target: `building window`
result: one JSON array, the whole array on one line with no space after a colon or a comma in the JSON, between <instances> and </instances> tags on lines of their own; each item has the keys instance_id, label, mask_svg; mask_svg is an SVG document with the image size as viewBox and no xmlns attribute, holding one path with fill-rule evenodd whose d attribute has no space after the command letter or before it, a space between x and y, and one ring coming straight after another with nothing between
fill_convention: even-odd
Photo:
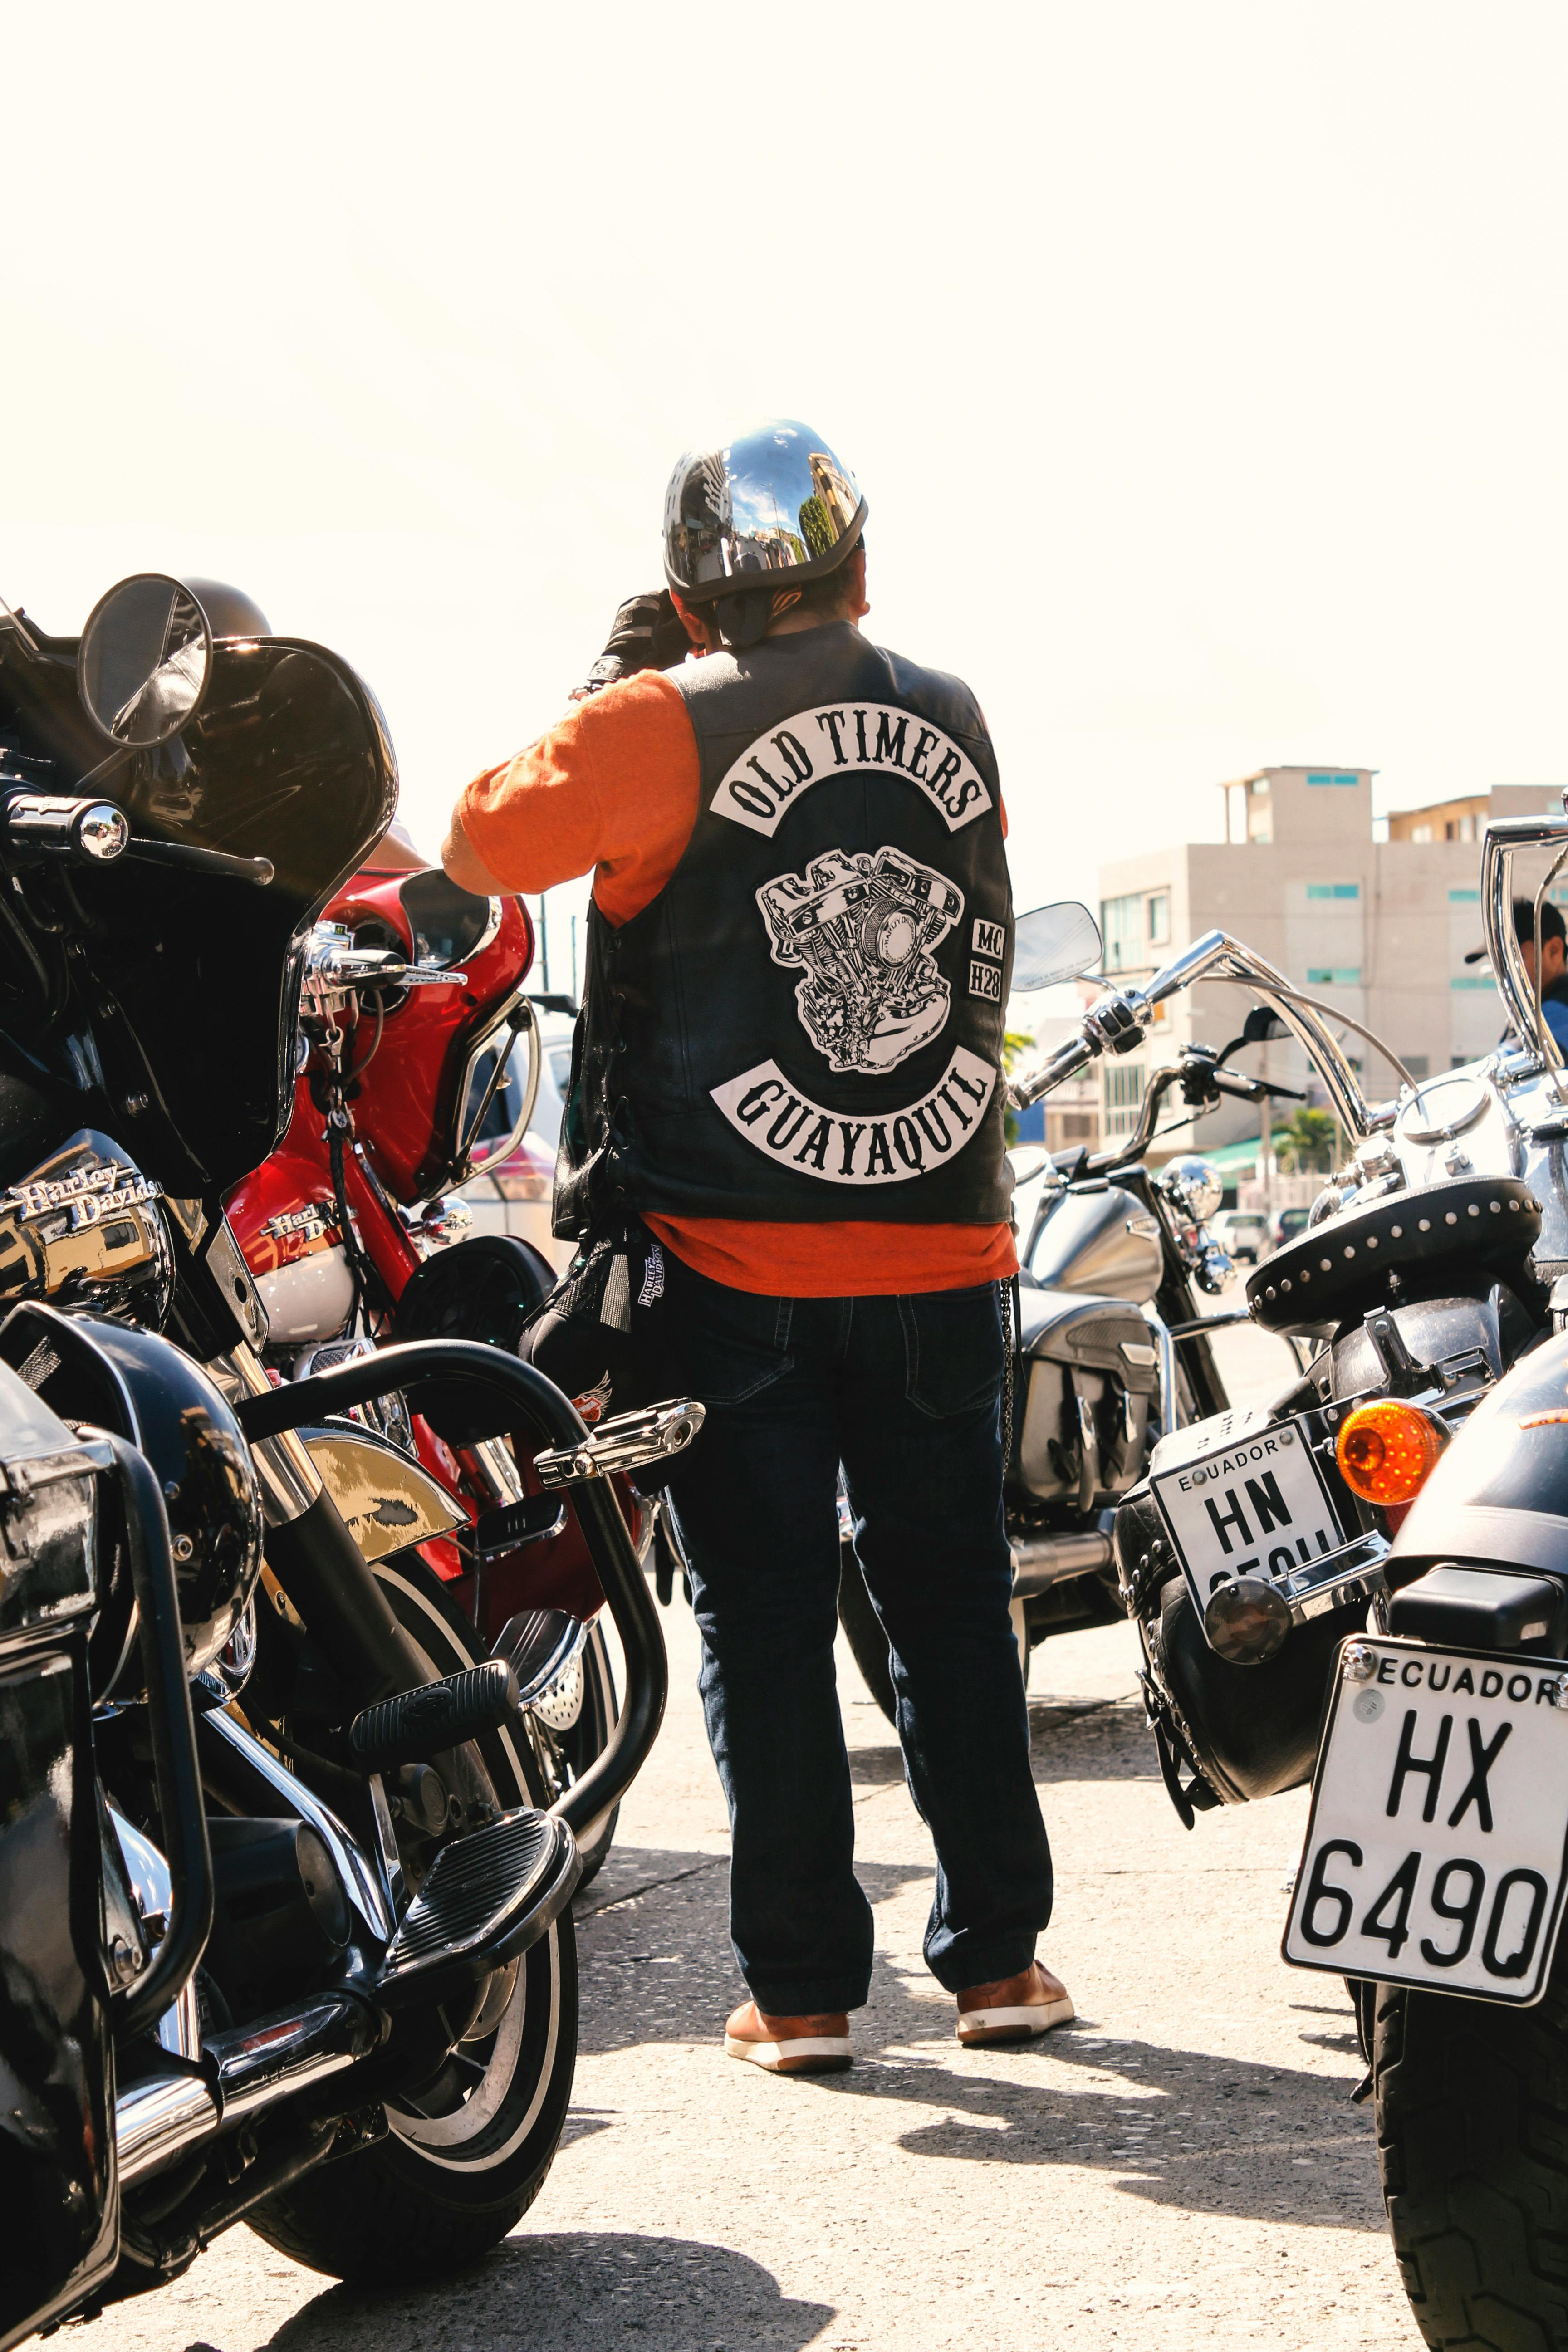
<instances>
[{"instance_id":1,"label":"building window","mask_svg":"<svg viewBox=\"0 0 1568 2352\"><path fill-rule=\"evenodd\" d=\"M1247 837L1248 842L1267 845L1272 843L1272 805L1267 780L1259 779L1250 782L1247 803Z\"/></svg>"},{"instance_id":2,"label":"building window","mask_svg":"<svg viewBox=\"0 0 1568 2352\"><path fill-rule=\"evenodd\" d=\"M1110 1135L1130 1134L1136 1127L1144 1090L1146 1070L1142 1066L1115 1063L1105 1069L1106 1130Z\"/></svg>"},{"instance_id":3,"label":"building window","mask_svg":"<svg viewBox=\"0 0 1568 2352\"><path fill-rule=\"evenodd\" d=\"M1307 883L1305 895L1309 900L1359 900L1360 890L1358 883Z\"/></svg>"},{"instance_id":4,"label":"building window","mask_svg":"<svg viewBox=\"0 0 1568 2352\"><path fill-rule=\"evenodd\" d=\"M1354 787L1358 782L1359 779L1356 773L1338 772L1321 772L1308 773L1307 782L1310 787Z\"/></svg>"},{"instance_id":5,"label":"building window","mask_svg":"<svg viewBox=\"0 0 1568 2352\"><path fill-rule=\"evenodd\" d=\"M1480 896L1479 888L1457 887L1448 889L1447 897L1450 903L1478 903Z\"/></svg>"},{"instance_id":6,"label":"building window","mask_svg":"<svg viewBox=\"0 0 1568 2352\"><path fill-rule=\"evenodd\" d=\"M1405 1067L1412 1078L1417 1081L1425 1080L1429 1076L1429 1058L1426 1055L1406 1054L1402 1058Z\"/></svg>"},{"instance_id":7,"label":"building window","mask_svg":"<svg viewBox=\"0 0 1568 2352\"><path fill-rule=\"evenodd\" d=\"M1157 946L1168 945L1171 939L1170 898L1168 891L1150 895L1147 903L1148 937L1151 944Z\"/></svg>"},{"instance_id":8,"label":"building window","mask_svg":"<svg viewBox=\"0 0 1568 2352\"><path fill-rule=\"evenodd\" d=\"M1104 948L1103 970L1109 973L1135 969L1145 963L1143 930L1144 912L1142 894L1132 894L1100 902L1100 926Z\"/></svg>"},{"instance_id":9,"label":"building window","mask_svg":"<svg viewBox=\"0 0 1568 2352\"><path fill-rule=\"evenodd\" d=\"M1433 830L1430 824L1413 826L1409 838L1413 845L1429 845L1433 839Z\"/></svg>"},{"instance_id":10,"label":"building window","mask_svg":"<svg viewBox=\"0 0 1568 2352\"><path fill-rule=\"evenodd\" d=\"M1341 987L1360 987L1362 978L1361 966L1347 967L1309 967L1307 972L1307 984Z\"/></svg>"}]
</instances>

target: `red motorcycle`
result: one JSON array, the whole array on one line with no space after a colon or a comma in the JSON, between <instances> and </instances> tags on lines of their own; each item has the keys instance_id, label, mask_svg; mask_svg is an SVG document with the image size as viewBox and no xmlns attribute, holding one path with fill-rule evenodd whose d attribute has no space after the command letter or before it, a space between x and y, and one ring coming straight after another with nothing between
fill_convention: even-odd
<instances>
[{"instance_id":1,"label":"red motorcycle","mask_svg":"<svg viewBox=\"0 0 1568 2352\"><path fill-rule=\"evenodd\" d=\"M464 1235L469 1213L447 1193L513 1152L531 1116L540 1067L535 1008L522 991L535 945L528 914L517 898L475 898L435 869L405 870L391 840L329 907L307 944L293 1118L280 1147L226 1197L227 1215L270 1319L265 1361L274 1380L300 1379L392 1341L441 1338L485 1341L515 1352L525 1321L557 1279L542 1255L515 1235ZM616 1696L599 1614L605 1600L572 1507L542 1491L527 1447L470 1429L462 1391L433 1389L358 1408L353 1418L301 1434L367 1559L416 1550L484 1638L517 1671L540 1769L558 1794L600 1754L616 1720ZM647 1515L623 1479L618 1491L639 1548ZM600 1864L613 1838L614 1818L584 1853L584 1880Z\"/></svg>"}]
</instances>

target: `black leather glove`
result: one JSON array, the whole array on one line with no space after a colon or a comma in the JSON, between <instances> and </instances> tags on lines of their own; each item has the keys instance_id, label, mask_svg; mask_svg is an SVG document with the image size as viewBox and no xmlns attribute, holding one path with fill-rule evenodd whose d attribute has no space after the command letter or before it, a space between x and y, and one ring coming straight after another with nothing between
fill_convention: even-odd
<instances>
[{"instance_id":1,"label":"black leather glove","mask_svg":"<svg viewBox=\"0 0 1568 2352\"><path fill-rule=\"evenodd\" d=\"M690 641L667 590L634 596L623 604L617 613L605 649L589 672L575 698L594 694L621 678L647 668L667 669L679 665L690 648Z\"/></svg>"}]
</instances>

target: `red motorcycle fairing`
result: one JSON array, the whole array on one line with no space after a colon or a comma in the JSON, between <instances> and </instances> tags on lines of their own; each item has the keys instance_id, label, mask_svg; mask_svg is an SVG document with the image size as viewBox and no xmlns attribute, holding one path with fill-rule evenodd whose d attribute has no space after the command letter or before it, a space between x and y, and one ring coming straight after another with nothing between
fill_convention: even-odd
<instances>
[{"instance_id":1,"label":"red motorcycle fairing","mask_svg":"<svg viewBox=\"0 0 1568 2352\"><path fill-rule=\"evenodd\" d=\"M395 1200L406 1206L426 1199L450 1178L474 1041L518 991L533 958L533 933L526 910L515 897L483 901L455 890L437 871L378 879L362 874L330 904L326 919L351 929L357 947L382 947L462 971L466 983L389 991L375 1081L353 1101L356 1131L372 1170Z\"/></svg>"},{"instance_id":2,"label":"red motorcycle fairing","mask_svg":"<svg viewBox=\"0 0 1568 2352\"><path fill-rule=\"evenodd\" d=\"M358 1242L395 1301L426 1260L399 1212L426 1199L454 1160L474 1043L519 992L531 962L534 937L526 911L516 898L487 900L456 890L438 871L386 872L377 859L331 900L324 919L352 930L356 947L380 948L465 974L463 983L386 990L380 1042L367 1063L376 1014L364 1003L347 1060L363 1073L346 1088L363 1160L352 1150L344 1158L344 1191ZM296 1080L293 1116L280 1148L226 1197L228 1220L271 1318L276 1351L337 1336L353 1313L353 1285L332 1190L324 1118L307 1068ZM569 1508L562 1532L488 1561L480 1573L483 1616L492 1638L519 1609L556 1607L590 1621L603 1607L603 1596L574 1514ZM416 1413L412 1427L420 1465L462 1505L472 1526L486 1507L483 1475ZM448 1537L421 1544L420 1554L472 1617L477 1595L471 1556ZM541 1490L525 1447L518 1449L525 1490Z\"/></svg>"}]
</instances>

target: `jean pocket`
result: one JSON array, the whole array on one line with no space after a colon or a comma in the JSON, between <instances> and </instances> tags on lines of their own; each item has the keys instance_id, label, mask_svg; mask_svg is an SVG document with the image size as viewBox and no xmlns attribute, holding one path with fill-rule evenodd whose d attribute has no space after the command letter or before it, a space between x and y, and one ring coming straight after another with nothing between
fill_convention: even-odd
<instances>
[{"instance_id":1,"label":"jean pocket","mask_svg":"<svg viewBox=\"0 0 1568 2352\"><path fill-rule=\"evenodd\" d=\"M754 1396L787 1374L794 1363L788 1352L792 1302L788 1299L739 1292L681 1269L684 1278L673 1283L671 1303L679 1333L678 1350L685 1383L697 1399L706 1403L738 1403Z\"/></svg>"},{"instance_id":2,"label":"jean pocket","mask_svg":"<svg viewBox=\"0 0 1568 2352\"><path fill-rule=\"evenodd\" d=\"M990 1284L969 1288L904 1296L898 1300L906 1351L906 1397L918 1410L934 1418L952 1417L994 1402L1001 1392L1005 1346L997 1286Z\"/></svg>"}]
</instances>

